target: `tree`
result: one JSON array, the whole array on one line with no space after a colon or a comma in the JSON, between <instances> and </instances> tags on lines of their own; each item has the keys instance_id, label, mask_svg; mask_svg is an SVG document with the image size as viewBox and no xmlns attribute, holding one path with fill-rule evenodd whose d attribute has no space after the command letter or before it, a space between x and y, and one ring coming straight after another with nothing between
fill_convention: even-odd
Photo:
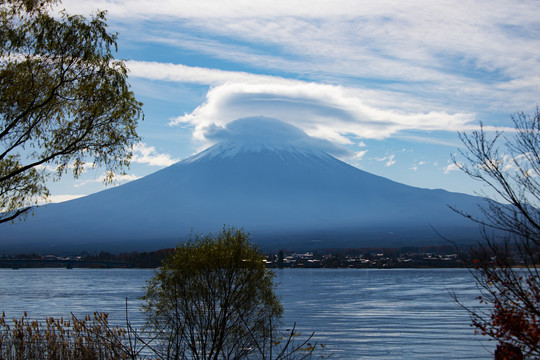
<instances>
[{"instance_id":1,"label":"tree","mask_svg":"<svg viewBox=\"0 0 540 360\"><path fill-rule=\"evenodd\" d=\"M179 246L163 263L146 287L146 293L143 297L143 308L147 317L147 324L163 340L158 355L164 359L240 359L249 358L272 359L292 359L297 352L300 358L308 357L314 349L307 340L298 346L293 346L291 340L295 336L294 331L284 337L274 331L279 322L282 312L282 307L274 292L272 273L265 267L263 255L250 244L248 236L240 230L233 228L224 228L219 234L199 237Z\"/></svg>"},{"instance_id":2,"label":"tree","mask_svg":"<svg viewBox=\"0 0 540 360\"><path fill-rule=\"evenodd\" d=\"M51 12L58 0L0 0L0 222L10 221L25 213L40 199L48 196L46 181L48 177L58 178L70 170L76 178L83 172L87 163L97 166L104 166L108 182L113 179L115 171L123 171L129 164L132 146L139 141L136 129L138 121L143 118L142 104L136 100L127 83L127 70L124 63L113 58L112 51L116 51L116 34L107 33L105 12L100 12L88 19L78 15L68 15L64 10L57 14ZM52 176L47 169L53 169Z\"/></svg>"},{"instance_id":3,"label":"tree","mask_svg":"<svg viewBox=\"0 0 540 360\"><path fill-rule=\"evenodd\" d=\"M524 356L534 358L540 357L540 280L538 266L540 262L540 113L537 109L533 116L520 113L512 117L516 131L508 138L500 131L489 137L483 126L470 134L459 134L466 150L461 152L466 162L462 163L454 159L454 163L469 176L489 186L495 195L488 198L486 206L482 207L484 218L475 218L468 214L462 214L481 224L483 228L484 243L473 251L475 268L472 272L482 293L478 299L486 306L480 309L467 308L477 331L498 341L496 359L520 359ZM499 240L493 235L494 231L503 232L504 238Z\"/></svg>"}]
</instances>

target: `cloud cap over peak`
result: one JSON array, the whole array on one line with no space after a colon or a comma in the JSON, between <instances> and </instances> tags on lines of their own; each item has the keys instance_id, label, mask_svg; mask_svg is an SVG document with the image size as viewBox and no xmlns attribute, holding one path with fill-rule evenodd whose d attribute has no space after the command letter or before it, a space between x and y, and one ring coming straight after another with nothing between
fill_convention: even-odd
<instances>
[{"instance_id":1,"label":"cloud cap over peak","mask_svg":"<svg viewBox=\"0 0 540 360\"><path fill-rule=\"evenodd\" d=\"M254 149L267 148L275 149L294 148L300 150L316 150L335 155L348 155L348 150L342 147L336 145L327 140L311 137L302 130L295 126L283 121L273 118L261 116L254 116L237 119L223 126L212 124L205 129L204 134L207 139L220 145L232 145L245 147Z\"/></svg>"},{"instance_id":2,"label":"cloud cap over peak","mask_svg":"<svg viewBox=\"0 0 540 360\"><path fill-rule=\"evenodd\" d=\"M205 130L213 125L224 126L235 119L262 115L282 120L301 129L311 136L326 139L338 144L352 144L351 135L360 138L383 139L405 130L434 131L456 131L465 129L471 122L472 118L471 114L463 113L450 114L443 111L418 112L413 110L406 112L396 110L382 106L372 106L370 96L361 90L332 85L312 83L275 78L271 79L264 78L258 83L228 82L212 87L206 96L206 101L191 112L170 120L170 125L188 124L194 126L194 139L206 141Z\"/></svg>"}]
</instances>

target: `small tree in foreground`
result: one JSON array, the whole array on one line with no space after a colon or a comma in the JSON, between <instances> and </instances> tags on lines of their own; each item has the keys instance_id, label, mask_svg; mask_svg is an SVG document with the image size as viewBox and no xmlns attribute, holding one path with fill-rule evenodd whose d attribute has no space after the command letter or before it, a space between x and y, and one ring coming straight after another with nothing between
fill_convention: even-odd
<instances>
[{"instance_id":1,"label":"small tree in foreground","mask_svg":"<svg viewBox=\"0 0 540 360\"><path fill-rule=\"evenodd\" d=\"M500 132L496 132L490 139L483 128L470 134L459 134L467 150L461 153L465 159L465 163L454 161L465 173L489 186L497 194L488 199L488 205L482 208L484 218L478 218L462 213L483 226L485 243L473 252L477 269L472 272L482 293L479 299L481 303L489 305L485 310L467 309L478 332L499 341L496 354L496 359L521 359L525 357L540 358L540 279L538 266L540 265L540 114L538 110L532 117L521 113L513 117L515 132L512 137L506 137ZM488 233L490 229L503 232L506 236L504 240L496 239Z\"/></svg>"},{"instance_id":2,"label":"small tree in foreground","mask_svg":"<svg viewBox=\"0 0 540 360\"><path fill-rule=\"evenodd\" d=\"M293 346L294 329L287 337L276 332L282 313L282 307L274 292L272 273L266 269L263 256L249 241L249 237L239 229L225 227L219 234L202 236L181 245L167 258L147 285L143 308L146 313L148 326L159 335L161 342L158 353L162 359L281 359L305 358L310 356L314 348L306 341L298 346Z\"/></svg>"}]
</instances>

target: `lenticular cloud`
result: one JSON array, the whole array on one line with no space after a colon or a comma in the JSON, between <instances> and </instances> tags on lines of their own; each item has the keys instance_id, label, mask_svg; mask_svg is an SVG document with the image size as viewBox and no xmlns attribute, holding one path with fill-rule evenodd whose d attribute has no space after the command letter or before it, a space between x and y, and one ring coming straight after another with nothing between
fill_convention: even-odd
<instances>
[{"instance_id":1,"label":"lenticular cloud","mask_svg":"<svg viewBox=\"0 0 540 360\"><path fill-rule=\"evenodd\" d=\"M239 119L229 123L224 126L218 126L214 124L206 128L205 137L209 140L220 144L229 145L240 145L244 147L257 148L264 147L278 150L292 147L299 149L320 150L337 156L349 154L347 149L338 146L326 140L312 137L307 134L302 130L292 125L277 119L260 116L258 117L250 117Z\"/></svg>"},{"instance_id":2,"label":"lenticular cloud","mask_svg":"<svg viewBox=\"0 0 540 360\"><path fill-rule=\"evenodd\" d=\"M253 116L266 116L279 119L295 126L318 138L326 139L338 144L354 144L353 137L377 139L382 139L406 130L425 131L462 131L470 126L472 115L464 113L450 114L443 111L418 112L416 111L407 113L379 108L368 104L364 97L368 96L365 92L331 85L297 82L281 79L271 79L267 77L259 79L260 83L249 83L235 82L220 84L210 89L206 96L206 101L191 112L171 120L169 125L189 124L195 127L193 135L195 139L206 141L204 131L213 124L217 126L224 126L235 119Z\"/></svg>"}]
</instances>

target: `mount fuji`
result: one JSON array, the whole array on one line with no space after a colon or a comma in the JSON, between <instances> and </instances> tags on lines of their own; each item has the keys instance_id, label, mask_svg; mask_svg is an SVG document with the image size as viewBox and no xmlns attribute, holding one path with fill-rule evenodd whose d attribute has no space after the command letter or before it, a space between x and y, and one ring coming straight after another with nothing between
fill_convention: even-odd
<instances>
[{"instance_id":1,"label":"mount fuji","mask_svg":"<svg viewBox=\"0 0 540 360\"><path fill-rule=\"evenodd\" d=\"M138 180L74 200L39 207L26 220L0 226L0 253L32 249L36 251L107 250L111 251L150 250L173 246L193 233L217 232L225 225L243 227L263 249L293 248L298 249L432 245L446 242L436 232L442 233L458 243L474 243L479 237L478 226L450 209L450 205L476 215L481 198L447 191L416 188L368 173L345 163L329 154L337 149L330 143L310 137L298 128L275 119L258 117L235 120L225 128L208 129L207 137L217 144L200 153Z\"/></svg>"}]
</instances>

